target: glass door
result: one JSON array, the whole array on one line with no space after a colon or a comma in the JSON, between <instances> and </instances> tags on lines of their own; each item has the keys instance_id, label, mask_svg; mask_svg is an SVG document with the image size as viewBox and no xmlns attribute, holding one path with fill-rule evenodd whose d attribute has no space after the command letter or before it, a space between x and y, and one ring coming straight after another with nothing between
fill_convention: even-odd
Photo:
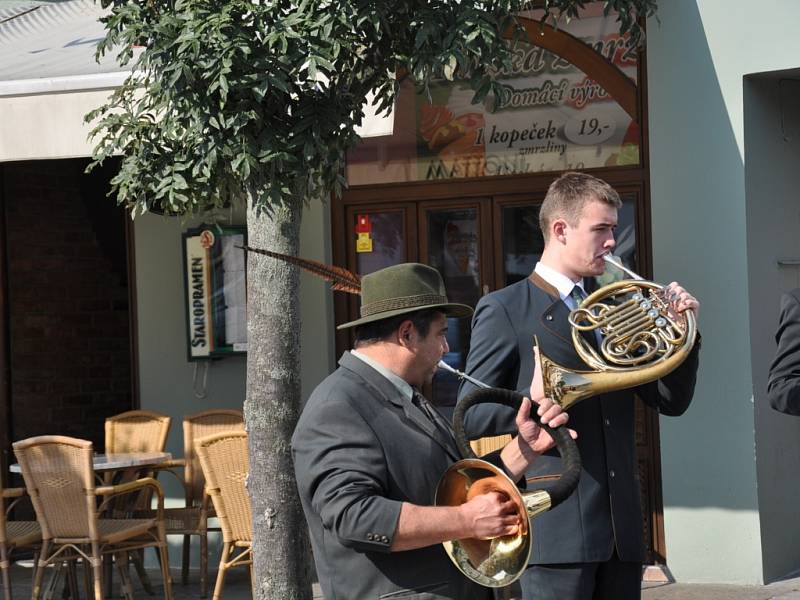
<instances>
[{"instance_id":1,"label":"glass door","mask_svg":"<svg viewBox=\"0 0 800 600\"><path fill-rule=\"evenodd\" d=\"M509 199L497 198L494 203L494 222L493 233L495 253L494 258L494 289L500 289L528 277L533 270L544 249L544 240L539 224L539 210L542 199ZM620 191L623 204L618 213L618 224L614 234L617 244L614 254L628 267L636 272L642 262L637 254L636 233L638 222L638 195L634 192L626 192ZM601 285L622 277L621 273L609 271L599 278Z\"/></svg>"},{"instance_id":2,"label":"glass door","mask_svg":"<svg viewBox=\"0 0 800 600\"><path fill-rule=\"evenodd\" d=\"M488 207L491 199L472 199L468 201L451 200L445 203L423 202L419 205L420 241L420 260L436 268L442 275L449 300L474 307L481 296L488 291L491 280L491 225ZM445 362L455 369L463 370L469 346L470 334L470 319L449 319L447 336L449 351L444 358ZM457 377L441 370L434 379L429 395L433 403L442 408L456 406L458 383Z\"/></svg>"},{"instance_id":3,"label":"glass door","mask_svg":"<svg viewBox=\"0 0 800 600\"><path fill-rule=\"evenodd\" d=\"M542 253L544 246L543 236L539 227L539 207L542 199L533 199L516 200L498 200L494 206L494 237L496 241L495 268L494 289L500 289L528 277L533 270Z\"/></svg>"},{"instance_id":4,"label":"glass door","mask_svg":"<svg viewBox=\"0 0 800 600\"><path fill-rule=\"evenodd\" d=\"M345 215L344 230L340 236L338 252L346 256L346 268L363 276L388 266L405 262L414 262L418 260L417 239L416 204L412 203L396 203L388 204L375 203L347 207ZM337 292L334 296L334 304L337 324L359 319L360 300L356 295ZM337 355L353 346L352 330L337 330L335 334Z\"/></svg>"}]
</instances>

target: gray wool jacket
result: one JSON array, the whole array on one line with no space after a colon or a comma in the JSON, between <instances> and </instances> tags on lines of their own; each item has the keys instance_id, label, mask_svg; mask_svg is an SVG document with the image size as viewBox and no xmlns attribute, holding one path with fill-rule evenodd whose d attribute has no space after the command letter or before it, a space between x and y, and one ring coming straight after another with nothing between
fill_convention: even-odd
<instances>
[{"instance_id":1,"label":"gray wool jacket","mask_svg":"<svg viewBox=\"0 0 800 600\"><path fill-rule=\"evenodd\" d=\"M403 501L419 505L432 505L439 479L448 467L460 457L448 424L440 415L438 428L386 378L364 362L347 352L340 358L340 367L317 387L306 404L292 438L292 446L298 490L310 531L317 572L326 600L488 600L488 590L471 582L456 569L440 544L415 550L389 553Z\"/></svg>"}]
</instances>

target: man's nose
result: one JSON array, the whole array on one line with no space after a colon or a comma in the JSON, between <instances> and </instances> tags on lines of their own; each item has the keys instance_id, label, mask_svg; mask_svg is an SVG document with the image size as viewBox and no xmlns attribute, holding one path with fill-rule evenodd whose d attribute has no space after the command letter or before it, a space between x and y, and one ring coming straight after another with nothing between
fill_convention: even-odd
<instances>
[{"instance_id":1,"label":"man's nose","mask_svg":"<svg viewBox=\"0 0 800 600\"><path fill-rule=\"evenodd\" d=\"M449 352L449 347L446 337L445 339L444 337L442 346L443 350L443 353L445 353Z\"/></svg>"}]
</instances>

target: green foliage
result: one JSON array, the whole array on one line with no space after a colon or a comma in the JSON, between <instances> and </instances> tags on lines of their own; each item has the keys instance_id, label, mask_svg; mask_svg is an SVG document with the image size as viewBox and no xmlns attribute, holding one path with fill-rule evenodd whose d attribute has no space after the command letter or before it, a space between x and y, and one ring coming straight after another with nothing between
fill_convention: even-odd
<instances>
[{"instance_id":1,"label":"green foliage","mask_svg":"<svg viewBox=\"0 0 800 600\"><path fill-rule=\"evenodd\" d=\"M324 189L339 193L344 185L344 154L359 141L354 128L362 122L364 101L371 91L382 110L391 107L398 85L398 78L409 75L423 87L433 78L452 77L457 68L468 71L478 100L497 89L491 75L507 65L510 56L502 34L514 25L513 13L536 6L546 9L544 18L552 24L559 13L571 19L585 2L578 0L462 0L297 0L100 0L109 13L104 22L108 34L98 47L98 56L116 50L120 64L130 66L134 72L105 105L86 116L100 119L93 165L114 154L123 155L120 173L111 181L118 200L134 213L157 209L169 214L194 214L250 194L260 209L314 196ZM655 0L605 0L606 8L620 11L621 27L638 35L638 17L655 11Z\"/></svg>"}]
</instances>

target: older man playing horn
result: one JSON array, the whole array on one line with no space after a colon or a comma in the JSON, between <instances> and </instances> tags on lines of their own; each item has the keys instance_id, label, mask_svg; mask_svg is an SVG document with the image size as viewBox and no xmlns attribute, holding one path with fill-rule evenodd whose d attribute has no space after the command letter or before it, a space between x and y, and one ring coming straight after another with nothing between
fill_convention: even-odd
<instances>
[{"instance_id":1,"label":"older man playing horn","mask_svg":"<svg viewBox=\"0 0 800 600\"><path fill-rule=\"evenodd\" d=\"M291 441L298 489L310 530L317 571L326 600L346 600L390 597L463 600L488 600L490 591L467 580L452 564L440 542L468 537L485 539L514 533L518 526L517 508L509 498L496 492L480 495L458 507L431 507L438 480L450 464L461 458L449 424L422 396L419 389L430 382L447 348L447 317L464 317L473 313L470 307L448 302L441 277L436 270L421 264L399 264L363 277L361 318L339 327L355 327L355 349L342 355L339 368L318 386L306 404ZM517 480L540 454L553 446L553 440L529 417L530 401L526 399L514 418L519 435L501 451L488 458ZM556 405L540 397L540 420L554 427L563 424L567 418Z\"/></svg>"},{"instance_id":2,"label":"older man playing horn","mask_svg":"<svg viewBox=\"0 0 800 600\"><path fill-rule=\"evenodd\" d=\"M664 378L636 388L608 393L584 401L569 409L571 427L575 429L584 470L577 491L560 506L537 519L531 565L522 577L523 598L527 600L635 600L640 598L641 566L644 559L643 531L634 436L634 395L664 415L677 416L686 411L693 396L700 344L696 344L682 365ZM586 174L567 172L551 184L540 210L540 224L546 247L529 278L483 297L476 307L465 373L491 386L523 391L531 380L534 363L531 347L535 335L542 353L568 369L588 371L573 347L567 315L597 284L594 278L605 272L604 255L615 248L614 231L621 202L617 193L605 182ZM471 438L510 432L514 420L505 407L483 405L469 411L464 424ZM666 287L674 312L699 311L699 302L676 282ZM528 476L541 476L560 472L560 458L545 454L534 465ZM463 381L458 396L462 399L474 386Z\"/></svg>"}]
</instances>

